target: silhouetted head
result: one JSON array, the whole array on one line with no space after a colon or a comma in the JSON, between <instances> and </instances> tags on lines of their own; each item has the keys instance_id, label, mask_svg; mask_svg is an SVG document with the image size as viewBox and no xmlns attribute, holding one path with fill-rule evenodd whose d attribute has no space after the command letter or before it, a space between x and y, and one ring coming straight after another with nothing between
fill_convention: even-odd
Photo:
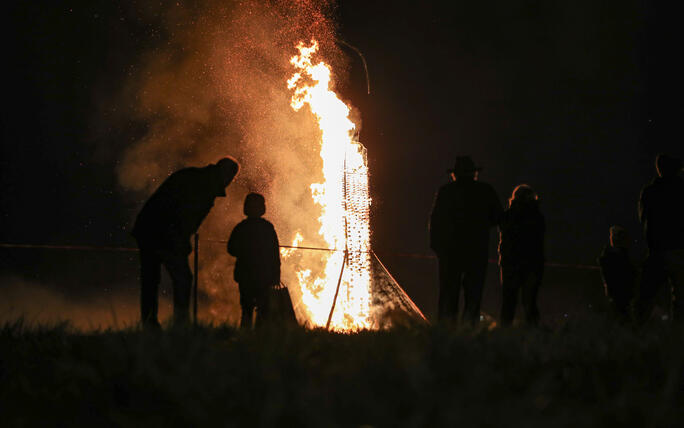
<instances>
[{"instance_id":1,"label":"silhouetted head","mask_svg":"<svg viewBox=\"0 0 684 428\"><path fill-rule=\"evenodd\" d=\"M629 248L630 244L630 240L626 229L621 226L617 225L610 226L610 246L617 248Z\"/></svg>"},{"instance_id":2,"label":"silhouetted head","mask_svg":"<svg viewBox=\"0 0 684 428\"><path fill-rule=\"evenodd\" d=\"M511 196L509 200L509 206L511 206L515 203L519 203L523 204L534 203L538 202L539 198L535 191L529 185L525 184L519 184L513 191Z\"/></svg>"},{"instance_id":3,"label":"silhouetted head","mask_svg":"<svg viewBox=\"0 0 684 428\"><path fill-rule=\"evenodd\" d=\"M239 163L233 158L228 156L221 159L215 165L220 169L223 180L224 187L229 185L234 178L238 173L240 168Z\"/></svg>"},{"instance_id":4,"label":"silhouetted head","mask_svg":"<svg viewBox=\"0 0 684 428\"><path fill-rule=\"evenodd\" d=\"M472 160L470 156L457 156L455 161L454 168L448 171L458 178L459 177L477 178L477 173L483 169L475 165L474 161Z\"/></svg>"},{"instance_id":5,"label":"silhouetted head","mask_svg":"<svg viewBox=\"0 0 684 428\"><path fill-rule=\"evenodd\" d=\"M260 217L264 215L266 210L265 205L265 201L264 197L260 194L256 193L250 193L245 197L243 212L248 217Z\"/></svg>"},{"instance_id":6,"label":"silhouetted head","mask_svg":"<svg viewBox=\"0 0 684 428\"><path fill-rule=\"evenodd\" d=\"M659 177L669 177L677 175L682 169L683 165L682 160L677 158L672 157L666 154L659 154L656 159L656 167Z\"/></svg>"}]
</instances>

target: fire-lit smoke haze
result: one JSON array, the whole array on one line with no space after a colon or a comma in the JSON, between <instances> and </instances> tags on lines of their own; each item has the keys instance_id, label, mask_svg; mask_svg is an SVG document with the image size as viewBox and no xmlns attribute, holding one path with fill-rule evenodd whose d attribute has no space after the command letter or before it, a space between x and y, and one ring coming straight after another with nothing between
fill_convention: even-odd
<instances>
[{"instance_id":1,"label":"fire-lit smoke haze","mask_svg":"<svg viewBox=\"0 0 684 428\"><path fill-rule=\"evenodd\" d=\"M334 25L330 17L334 7L329 2L313 1L237 2L207 1L191 7L174 5L151 15L156 22L162 22L162 42L143 56L139 67L122 91L124 104L131 107L132 119L146 124L146 133L128 148L118 167L119 182L125 191L139 195L140 203L172 172L182 167L208 165L227 155L235 156L241 163L242 169L236 181L228 187L227 198L220 198L200 229L201 239L226 240L234 225L243 218L242 205L245 195L252 190L264 194L267 205L266 218L273 222L282 243L290 244L298 232L305 238L301 245L324 246L328 244L318 235L320 208L312 199L310 184L323 181L320 147L321 132L313 115L305 109L294 111L290 106L292 94L286 84L293 71L290 60L299 41L316 39L320 46L319 56L333 66L335 80L344 69L344 59L335 44ZM200 290L208 295L210 304L200 308L200 318L218 322L235 322L239 316L237 288L232 279L233 259L227 255L223 243L202 242L200 252ZM315 268L324 264L325 254L311 252L292 256L298 262ZM284 265L283 280L288 284L297 281L293 270Z\"/></svg>"},{"instance_id":2,"label":"fire-lit smoke haze","mask_svg":"<svg viewBox=\"0 0 684 428\"><path fill-rule=\"evenodd\" d=\"M47 325L68 322L68 325L82 331L117 329L138 325L139 320L139 295L132 290L112 285L116 291L86 293L78 296L61 291L55 284L44 283L11 276L3 276L0 280L0 323L12 323L21 318L26 325ZM164 292L160 295L159 314L161 321L168 320L172 312L172 304L169 294Z\"/></svg>"}]
</instances>

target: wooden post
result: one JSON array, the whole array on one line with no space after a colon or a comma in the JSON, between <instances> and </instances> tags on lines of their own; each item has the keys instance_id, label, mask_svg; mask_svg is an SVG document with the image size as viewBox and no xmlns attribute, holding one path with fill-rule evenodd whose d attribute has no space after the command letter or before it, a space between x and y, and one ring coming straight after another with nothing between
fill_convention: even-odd
<instances>
[{"instance_id":1,"label":"wooden post","mask_svg":"<svg viewBox=\"0 0 684 428\"><path fill-rule=\"evenodd\" d=\"M198 311L198 297L199 275L199 263L198 259L199 249L199 235L197 232L194 237L194 275L193 298L193 318L195 326L197 325L198 321L197 315Z\"/></svg>"},{"instance_id":2,"label":"wooden post","mask_svg":"<svg viewBox=\"0 0 684 428\"><path fill-rule=\"evenodd\" d=\"M345 265L347 261L348 253L349 252L345 251L341 269L336 288L331 308L328 319L326 325L326 330L329 330L332 318L336 304L336 300L337 300L343 274Z\"/></svg>"}]
</instances>

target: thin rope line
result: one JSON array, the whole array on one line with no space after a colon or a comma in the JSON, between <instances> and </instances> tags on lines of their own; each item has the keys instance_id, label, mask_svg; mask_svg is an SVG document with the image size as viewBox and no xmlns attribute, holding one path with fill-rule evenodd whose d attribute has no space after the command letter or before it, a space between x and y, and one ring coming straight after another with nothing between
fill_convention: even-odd
<instances>
[{"instance_id":1,"label":"thin rope line","mask_svg":"<svg viewBox=\"0 0 684 428\"><path fill-rule=\"evenodd\" d=\"M109 251L132 252L138 252L139 248L129 247L97 246L79 245L28 244L12 243L0 243L0 248L42 249L70 250L83 251ZM600 267L596 265L574 264L550 262L546 262L544 266L556 268L563 268L583 270L600 270ZM376 255L421 259L437 259L435 255L416 253L400 253L379 251L375 251ZM317 247L300 246L280 245L279 248L333 252L344 252L346 250ZM227 243L227 240L202 239L201 242L218 243ZM373 251L354 250L348 253L370 253ZM493 259L489 259L489 263L496 264L497 260Z\"/></svg>"},{"instance_id":2,"label":"thin rope line","mask_svg":"<svg viewBox=\"0 0 684 428\"><path fill-rule=\"evenodd\" d=\"M61 245L39 244L28 244L6 243L0 243L0 248L15 248L38 249L53 249L76 250L92 250L115 251L125 251L136 252L140 250L138 248L128 247L95 246L77 245Z\"/></svg>"}]
</instances>

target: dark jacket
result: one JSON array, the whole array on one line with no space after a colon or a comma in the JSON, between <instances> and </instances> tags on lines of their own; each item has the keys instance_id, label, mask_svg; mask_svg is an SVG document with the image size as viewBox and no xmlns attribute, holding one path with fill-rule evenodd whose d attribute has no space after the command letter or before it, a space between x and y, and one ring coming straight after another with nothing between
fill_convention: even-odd
<instances>
[{"instance_id":1,"label":"dark jacket","mask_svg":"<svg viewBox=\"0 0 684 428\"><path fill-rule=\"evenodd\" d=\"M439 257L450 256L460 258L465 262L486 260L488 256L489 238L490 228L498 224L502 211L501 205L494 189L489 184L460 176L457 180L441 187L436 196L430 220L430 245Z\"/></svg>"},{"instance_id":2,"label":"dark jacket","mask_svg":"<svg viewBox=\"0 0 684 428\"><path fill-rule=\"evenodd\" d=\"M503 214L500 222L499 257L500 265L505 267L529 269L543 269L544 257L545 220L539 209L538 202L523 202L515 201Z\"/></svg>"},{"instance_id":3,"label":"dark jacket","mask_svg":"<svg viewBox=\"0 0 684 428\"><path fill-rule=\"evenodd\" d=\"M225 195L224 179L219 168L213 164L202 168L185 168L174 173L165 180L147 201L138 215L132 233L140 245L190 254L191 248L189 239L197 230L213 206L216 197Z\"/></svg>"},{"instance_id":4,"label":"dark jacket","mask_svg":"<svg viewBox=\"0 0 684 428\"><path fill-rule=\"evenodd\" d=\"M264 286L272 286L280 283L280 259L278 238L272 223L260 217L249 217L238 224L232 231L227 247L229 253L237 258L234 271L235 282L257 284Z\"/></svg>"},{"instance_id":5,"label":"dark jacket","mask_svg":"<svg viewBox=\"0 0 684 428\"><path fill-rule=\"evenodd\" d=\"M617 248L609 245L604 248L598 260L600 266L605 288L606 295L611 299L618 304L627 305L633 296L637 272L629 256L628 250L624 248Z\"/></svg>"},{"instance_id":6,"label":"dark jacket","mask_svg":"<svg viewBox=\"0 0 684 428\"><path fill-rule=\"evenodd\" d=\"M639 205L639 216L644 229L649 249L653 251L666 251L680 249L684 249L684 180L679 175L669 177L658 177L642 190Z\"/></svg>"}]
</instances>

